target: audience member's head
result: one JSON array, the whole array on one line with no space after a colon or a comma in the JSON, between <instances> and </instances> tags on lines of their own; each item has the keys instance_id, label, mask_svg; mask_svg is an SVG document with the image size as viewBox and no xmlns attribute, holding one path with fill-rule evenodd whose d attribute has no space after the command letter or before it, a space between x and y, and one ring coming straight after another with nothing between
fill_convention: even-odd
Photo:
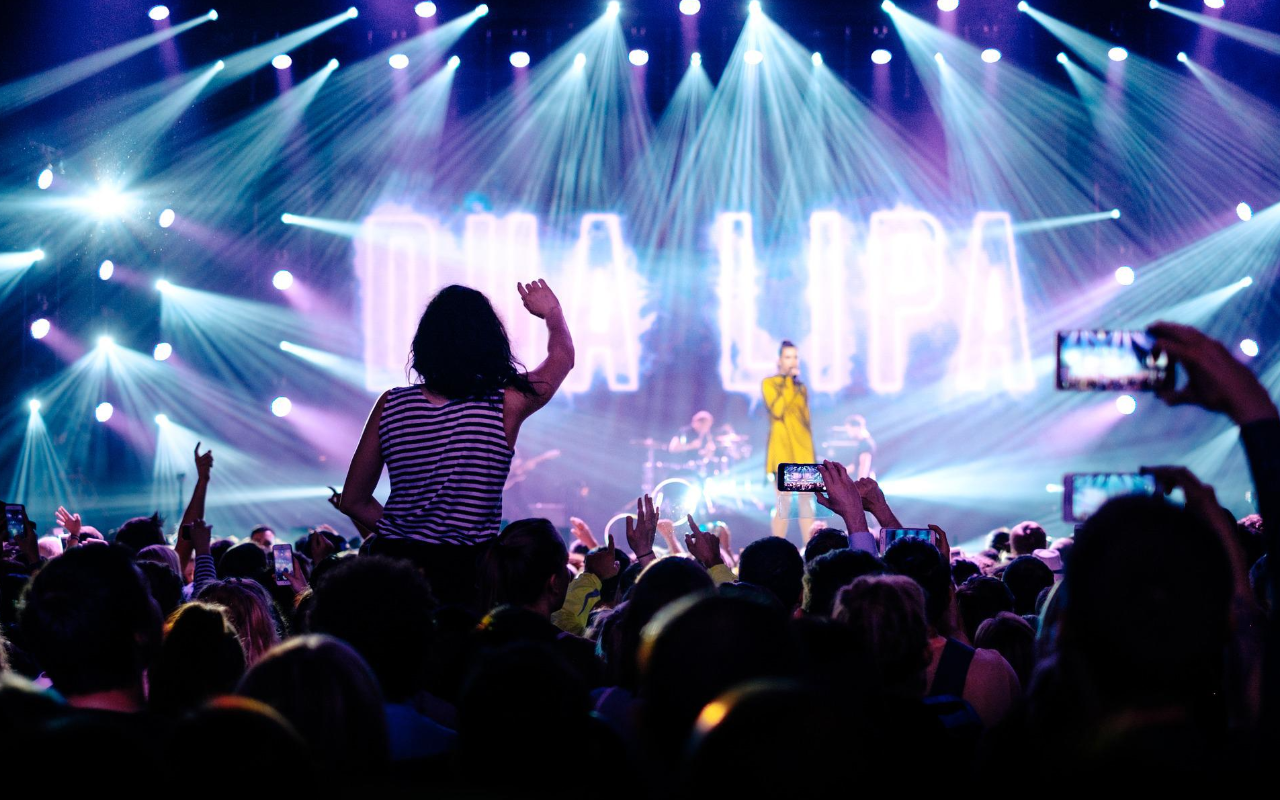
<instances>
[{"instance_id":1,"label":"audience member's head","mask_svg":"<svg viewBox=\"0 0 1280 800\"><path fill-rule=\"evenodd\" d=\"M229 548L217 563L217 573L219 578L245 578L261 582L275 579L271 575L270 564L267 554L262 548L250 541L244 541Z\"/></svg>"},{"instance_id":2,"label":"audience member's head","mask_svg":"<svg viewBox=\"0 0 1280 800\"><path fill-rule=\"evenodd\" d=\"M946 635L953 588L949 565L945 564L937 547L926 541L915 539L902 539L892 545L885 554L884 561L889 570L897 574L909 577L916 581L925 593L926 602L925 606L927 619L931 627L941 635Z\"/></svg>"},{"instance_id":3,"label":"audience member's head","mask_svg":"<svg viewBox=\"0 0 1280 800\"><path fill-rule=\"evenodd\" d=\"M181 575L180 559L176 551L167 545L150 545L138 551L135 557L135 562L153 562L166 567L177 576Z\"/></svg>"},{"instance_id":4,"label":"audience member's head","mask_svg":"<svg viewBox=\"0 0 1280 800\"><path fill-rule=\"evenodd\" d=\"M564 539L548 519L533 518L511 522L489 546L481 566L480 582L482 603L486 610L502 605L514 605L531 609L548 616L563 604L571 577L567 568L568 552Z\"/></svg>"},{"instance_id":5,"label":"audience member's head","mask_svg":"<svg viewBox=\"0 0 1280 800\"><path fill-rule=\"evenodd\" d=\"M924 592L915 580L902 575L872 575L859 578L837 595L834 618L849 626L861 652L869 654L878 678L879 688L888 695L903 698L918 698L923 696L926 688L926 669L930 662Z\"/></svg>"},{"instance_id":6,"label":"audience member's head","mask_svg":"<svg viewBox=\"0 0 1280 800\"><path fill-rule=\"evenodd\" d=\"M342 765L348 776L357 778L384 764L388 756L388 734L382 694L373 673L355 650L337 639L317 634L292 638L271 650L249 669L240 683L238 693L269 705L282 715L300 734L321 765Z\"/></svg>"},{"instance_id":7,"label":"audience member's head","mask_svg":"<svg viewBox=\"0 0 1280 800\"><path fill-rule=\"evenodd\" d=\"M804 547L803 557L806 564L812 563L817 558L832 551L840 549L848 549L850 545L848 535L841 530L830 528L823 528L815 533Z\"/></svg>"},{"instance_id":8,"label":"audience member's head","mask_svg":"<svg viewBox=\"0 0 1280 800\"><path fill-rule=\"evenodd\" d=\"M214 559L215 568L219 565L223 556L233 547L237 544L237 540L231 536L212 540L210 548L210 556Z\"/></svg>"},{"instance_id":9,"label":"audience member's head","mask_svg":"<svg viewBox=\"0 0 1280 800\"><path fill-rule=\"evenodd\" d=\"M244 649L247 665L251 666L280 641L282 628L277 612L267 592L255 581L238 578L231 578L209 584L202 589L197 599L224 607Z\"/></svg>"},{"instance_id":10,"label":"audience member's head","mask_svg":"<svg viewBox=\"0 0 1280 800\"><path fill-rule=\"evenodd\" d=\"M38 539L37 546L40 558L49 559L54 558L62 554L64 550L63 546L62 539L57 536L45 536Z\"/></svg>"},{"instance_id":11,"label":"audience member's head","mask_svg":"<svg viewBox=\"0 0 1280 800\"><path fill-rule=\"evenodd\" d=\"M1047 535L1043 527L1033 521L1024 521L1016 525L1011 529L1009 537L1009 552L1013 557L1033 555L1034 550L1048 548Z\"/></svg>"},{"instance_id":12,"label":"audience member's head","mask_svg":"<svg viewBox=\"0 0 1280 800\"><path fill-rule=\"evenodd\" d=\"M1016 557L1003 571L1003 581L1014 597L1014 613L1021 615L1035 614L1037 599L1041 591L1053 585L1054 577L1052 570L1041 560L1029 555Z\"/></svg>"},{"instance_id":13,"label":"audience member's head","mask_svg":"<svg viewBox=\"0 0 1280 800\"><path fill-rule=\"evenodd\" d=\"M321 784L321 769L324 765L313 763L305 742L291 724L271 706L248 697L224 696L215 698L178 721L168 741L164 758L173 779L191 782L190 761L191 753L217 753L226 751L230 743L251 743L255 753L253 757L244 756L235 760L235 776L242 786L267 787L280 784L282 770L288 769L290 791L315 791Z\"/></svg>"},{"instance_id":14,"label":"audience member's head","mask_svg":"<svg viewBox=\"0 0 1280 800\"><path fill-rule=\"evenodd\" d=\"M712 592L715 586L707 571L692 559L669 557L651 562L643 569L631 591L619 633L621 651L615 666L616 676L622 685L632 688L636 686L638 675L636 659L642 630L663 607L687 595Z\"/></svg>"},{"instance_id":15,"label":"audience member's head","mask_svg":"<svg viewBox=\"0 0 1280 800\"><path fill-rule=\"evenodd\" d=\"M425 686L433 635L432 613L436 603L426 578L409 562L374 556L346 559L330 570L314 591L314 603L309 618L312 632L331 635L348 643L363 657L375 674L389 702L402 702Z\"/></svg>"},{"instance_id":16,"label":"audience member's head","mask_svg":"<svg viewBox=\"0 0 1280 800\"><path fill-rule=\"evenodd\" d=\"M510 385L527 393L532 390L521 366L512 352L506 330L487 297L479 291L458 285L451 285L440 290L425 308L413 339L410 356L411 368L427 389L448 398L477 397Z\"/></svg>"},{"instance_id":17,"label":"audience member's head","mask_svg":"<svg viewBox=\"0 0 1280 800\"><path fill-rule=\"evenodd\" d=\"M180 607L168 618L159 657L148 674L150 708L161 713L174 715L191 710L213 697L233 693L245 670L245 656L236 631L223 607L201 602L193 602Z\"/></svg>"},{"instance_id":18,"label":"audience member's head","mask_svg":"<svg viewBox=\"0 0 1280 800\"><path fill-rule=\"evenodd\" d=\"M266 525L258 525L250 532L249 541L256 545L265 552L270 552L275 542L275 534L272 528Z\"/></svg>"},{"instance_id":19,"label":"audience member's head","mask_svg":"<svg viewBox=\"0 0 1280 800\"><path fill-rule=\"evenodd\" d=\"M836 596L841 589L863 575L878 574L886 571L885 565L870 552L839 549L825 554L809 564L803 579L804 591L803 611L810 616L831 617Z\"/></svg>"},{"instance_id":20,"label":"audience member's head","mask_svg":"<svg viewBox=\"0 0 1280 800\"><path fill-rule=\"evenodd\" d=\"M956 558L951 565L951 575L953 584L957 587L961 586L971 577L982 575L982 570L979 564L967 559L961 558Z\"/></svg>"},{"instance_id":21,"label":"audience member's head","mask_svg":"<svg viewBox=\"0 0 1280 800\"><path fill-rule=\"evenodd\" d=\"M1000 579L987 576L973 576L956 589L956 600L961 623L970 642L972 642L981 623L1003 612L1013 612L1015 605L1014 597L1009 587Z\"/></svg>"},{"instance_id":22,"label":"audience member's head","mask_svg":"<svg viewBox=\"0 0 1280 800\"><path fill-rule=\"evenodd\" d=\"M136 561L136 565L147 584L149 592L157 604L158 609L162 617L166 617L174 611L182 601L183 585L181 579L166 565L152 561Z\"/></svg>"},{"instance_id":23,"label":"audience member's head","mask_svg":"<svg viewBox=\"0 0 1280 800\"><path fill-rule=\"evenodd\" d=\"M1022 686L1029 686L1035 662L1035 631L1028 622L1016 614L1001 610L996 616L985 620L979 625L972 641L975 647L995 650L1000 653L1015 671Z\"/></svg>"},{"instance_id":24,"label":"audience member's head","mask_svg":"<svg viewBox=\"0 0 1280 800\"><path fill-rule=\"evenodd\" d=\"M1010 529L1002 527L991 530L988 534L986 542L987 549L994 551L998 554L1007 553L1009 552Z\"/></svg>"},{"instance_id":25,"label":"audience member's head","mask_svg":"<svg viewBox=\"0 0 1280 800\"><path fill-rule=\"evenodd\" d=\"M153 545L164 545L166 542L164 534L164 520L157 512L148 517L137 517L127 520L115 533L114 542L127 548L133 553L137 553L147 547Z\"/></svg>"},{"instance_id":26,"label":"audience member's head","mask_svg":"<svg viewBox=\"0 0 1280 800\"><path fill-rule=\"evenodd\" d=\"M795 545L780 537L765 537L749 544L743 551L739 563L739 580L771 590L786 610L793 610L801 604L805 566L804 561Z\"/></svg>"},{"instance_id":27,"label":"audience member's head","mask_svg":"<svg viewBox=\"0 0 1280 800\"><path fill-rule=\"evenodd\" d=\"M161 616L127 549L116 547L77 547L46 564L32 579L23 600L20 621L24 641L57 690L72 703L94 704L91 696L114 692L137 693L133 700L140 703L142 674L161 642ZM130 703L126 702L115 707L126 708Z\"/></svg>"}]
</instances>

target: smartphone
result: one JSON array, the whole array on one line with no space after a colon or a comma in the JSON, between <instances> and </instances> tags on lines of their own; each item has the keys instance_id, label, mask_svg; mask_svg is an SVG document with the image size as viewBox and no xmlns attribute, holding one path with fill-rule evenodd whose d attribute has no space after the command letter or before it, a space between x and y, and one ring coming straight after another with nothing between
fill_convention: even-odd
<instances>
[{"instance_id":1,"label":"smartphone","mask_svg":"<svg viewBox=\"0 0 1280 800\"><path fill-rule=\"evenodd\" d=\"M24 535L27 528L27 517L24 505L5 503L5 525L3 542L13 542L17 536Z\"/></svg>"},{"instance_id":2,"label":"smartphone","mask_svg":"<svg viewBox=\"0 0 1280 800\"><path fill-rule=\"evenodd\" d=\"M1071 330L1057 332L1057 356L1056 387L1061 390L1084 391L1153 391L1174 386L1175 371L1166 354L1153 353L1154 340L1147 332L1135 330Z\"/></svg>"},{"instance_id":3,"label":"smartphone","mask_svg":"<svg viewBox=\"0 0 1280 800\"><path fill-rule=\"evenodd\" d=\"M825 489L823 479L816 463L780 463L777 468L776 479L777 490L781 492L810 492L821 491Z\"/></svg>"},{"instance_id":4,"label":"smartphone","mask_svg":"<svg viewBox=\"0 0 1280 800\"><path fill-rule=\"evenodd\" d=\"M1154 476L1137 473L1077 473L1065 475L1063 481L1063 520L1067 522L1082 523L1107 501L1115 497L1131 495L1152 495L1156 493L1157 487Z\"/></svg>"},{"instance_id":5,"label":"smartphone","mask_svg":"<svg viewBox=\"0 0 1280 800\"><path fill-rule=\"evenodd\" d=\"M937 545L935 532L928 528L882 528L881 531L883 551L887 552L892 545L899 541L910 539L925 541L931 544Z\"/></svg>"},{"instance_id":6,"label":"smartphone","mask_svg":"<svg viewBox=\"0 0 1280 800\"><path fill-rule=\"evenodd\" d=\"M276 584L282 586L289 585L293 569L293 554L291 544L275 544L272 548Z\"/></svg>"}]
</instances>

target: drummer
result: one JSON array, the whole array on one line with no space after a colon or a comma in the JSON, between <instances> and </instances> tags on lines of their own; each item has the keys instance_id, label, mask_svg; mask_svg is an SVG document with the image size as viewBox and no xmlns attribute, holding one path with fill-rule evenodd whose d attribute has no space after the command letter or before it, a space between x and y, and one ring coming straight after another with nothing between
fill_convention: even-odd
<instances>
[{"instance_id":1,"label":"drummer","mask_svg":"<svg viewBox=\"0 0 1280 800\"><path fill-rule=\"evenodd\" d=\"M711 433L714 423L714 416L708 410L701 410L694 414L689 425L682 427L679 431L671 440L668 446L668 451L674 454L679 453L696 452L701 458L708 458L713 454L716 448L716 442Z\"/></svg>"}]
</instances>

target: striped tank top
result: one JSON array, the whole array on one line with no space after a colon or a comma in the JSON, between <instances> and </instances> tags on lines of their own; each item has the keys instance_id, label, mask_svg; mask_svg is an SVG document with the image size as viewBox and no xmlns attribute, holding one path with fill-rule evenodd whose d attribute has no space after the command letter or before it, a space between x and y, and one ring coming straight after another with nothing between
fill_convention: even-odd
<instances>
[{"instance_id":1,"label":"striped tank top","mask_svg":"<svg viewBox=\"0 0 1280 800\"><path fill-rule=\"evenodd\" d=\"M423 395L419 386L393 388L386 398L379 425L381 453L388 469L391 490L376 532L388 538L408 538L439 544L477 544L498 536L503 488L514 455L506 440L503 412L504 391L500 388L486 397L454 400L435 407Z\"/></svg>"}]
</instances>

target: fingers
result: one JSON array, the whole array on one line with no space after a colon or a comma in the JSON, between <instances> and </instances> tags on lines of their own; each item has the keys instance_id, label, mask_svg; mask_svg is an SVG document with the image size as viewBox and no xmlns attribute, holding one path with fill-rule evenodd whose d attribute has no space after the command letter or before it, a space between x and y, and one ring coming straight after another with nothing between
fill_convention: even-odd
<instances>
[{"instance_id":1,"label":"fingers","mask_svg":"<svg viewBox=\"0 0 1280 800\"><path fill-rule=\"evenodd\" d=\"M687 517L687 521L691 531L701 534L703 532L693 518L690 513Z\"/></svg>"},{"instance_id":2,"label":"fingers","mask_svg":"<svg viewBox=\"0 0 1280 800\"><path fill-rule=\"evenodd\" d=\"M606 550L612 553L615 551L615 541L612 533L607 535L607 539Z\"/></svg>"},{"instance_id":3,"label":"fingers","mask_svg":"<svg viewBox=\"0 0 1280 800\"><path fill-rule=\"evenodd\" d=\"M517 289L520 296L522 300L526 298L528 294L528 291L522 282L517 282Z\"/></svg>"},{"instance_id":4,"label":"fingers","mask_svg":"<svg viewBox=\"0 0 1280 800\"><path fill-rule=\"evenodd\" d=\"M657 519L657 513L653 501L653 499L650 495L646 494L643 499L644 499L645 510L648 516L652 519Z\"/></svg>"},{"instance_id":5,"label":"fingers","mask_svg":"<svg viewBox=\"0 0 1280 800\"><path fill-rule=\"evenodd\" d=\"M814 496L817 503L827 509L833 510L831 502L824 492L815 492Z\"/></svg>"}]
</instances>

